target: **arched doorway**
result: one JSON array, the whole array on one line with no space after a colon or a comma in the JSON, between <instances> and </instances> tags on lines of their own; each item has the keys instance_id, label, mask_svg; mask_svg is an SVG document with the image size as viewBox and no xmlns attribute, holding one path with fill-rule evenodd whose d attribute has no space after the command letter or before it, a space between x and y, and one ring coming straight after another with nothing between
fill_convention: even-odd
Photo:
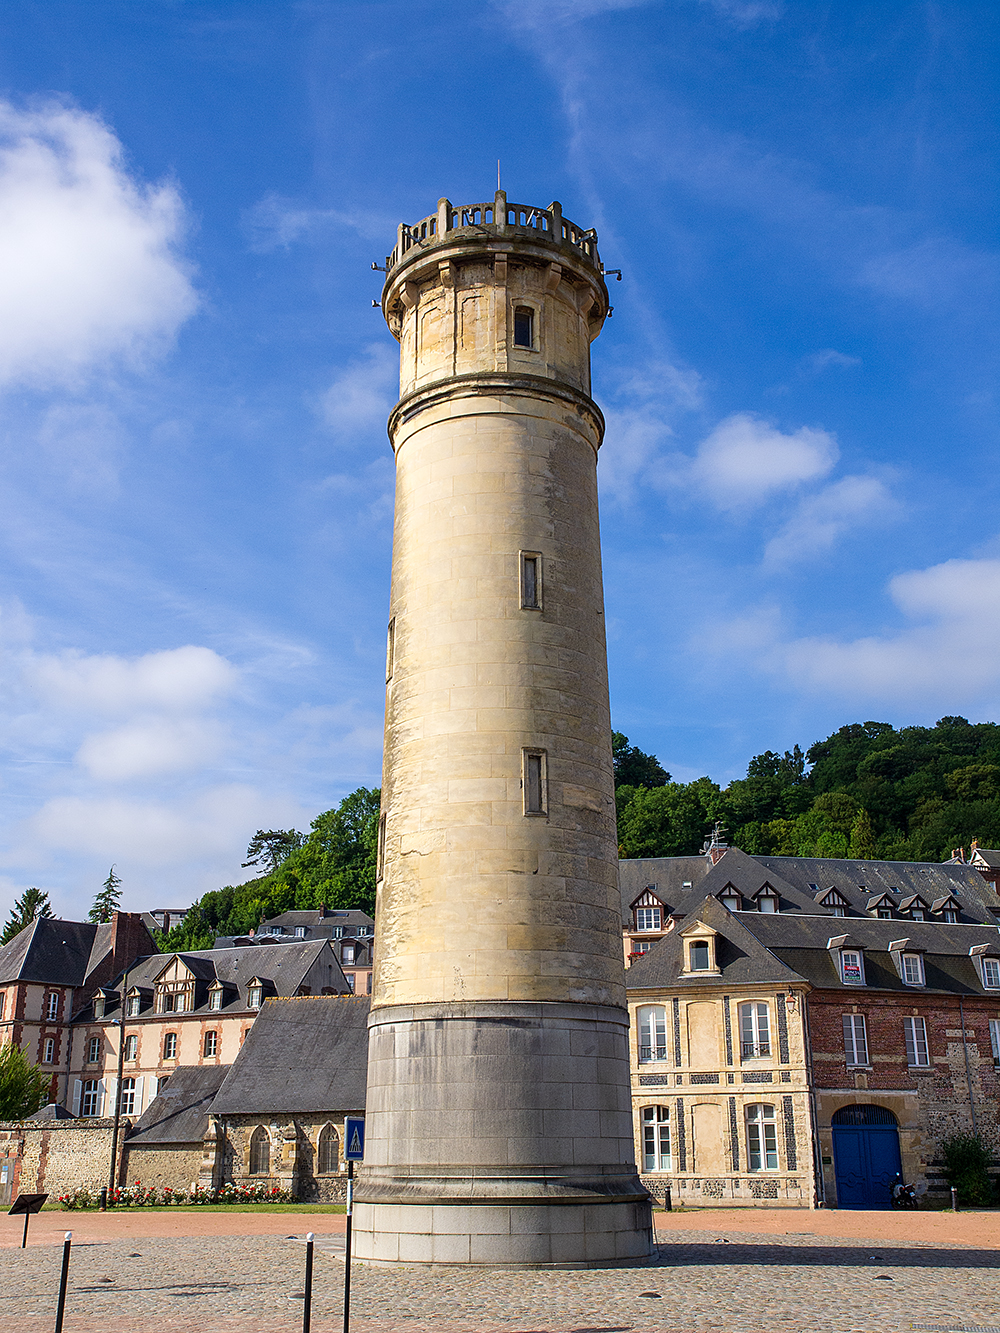
<instances>
[{"instance_id":1,"label":"arched doorway","mask_svg":"<svg viewBox=\"0 0 1000 1333\"><path fill-rule=\"evenodd\" d=\"M901 1168L898 1127L896 1116L887 1108L871 1104L854 1104L840 1109L832 1117L833 1149L838 1207L864 1209L890 1208L891 1204L891 1187Z\"/></svg>"}]
</instances>

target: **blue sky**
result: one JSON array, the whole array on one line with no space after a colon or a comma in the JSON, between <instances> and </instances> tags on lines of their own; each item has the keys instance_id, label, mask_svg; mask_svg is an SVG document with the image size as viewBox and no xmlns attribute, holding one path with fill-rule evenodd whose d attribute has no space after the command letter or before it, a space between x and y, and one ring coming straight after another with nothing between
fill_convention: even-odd
<instances>
[{"instance_id":1,"label":"blue sky","mask_svg":"<svg viewBox=\"0 0 1000 1333\"><path fill-rule=\"evenodd\" d=\"M83 914L112 862L124 879L126 907L177 905L243 875L239 863L255 828L300 826L379 773L393 476L383 423L394 398L396 346L370 302L380 291L369 264L390 250L398 221L425 217L443 194L460 204L491 198L498 157L510 199L542 205L557 197L571 220L598 228L605 265L624 269L612 319L593 348L595 392L609 419L600 472L614 723L680 778L740 776L754 752L812 742L852 719L931 724L944 713L995 720L1000 689L1000 541L996 535L997 169L997 9L985 3L781 3L777 0L511 0L465 4L23 0L0 16L0 286L2 769L0 898L37 883L64 916Z\"/></svg>"}]
</instances>

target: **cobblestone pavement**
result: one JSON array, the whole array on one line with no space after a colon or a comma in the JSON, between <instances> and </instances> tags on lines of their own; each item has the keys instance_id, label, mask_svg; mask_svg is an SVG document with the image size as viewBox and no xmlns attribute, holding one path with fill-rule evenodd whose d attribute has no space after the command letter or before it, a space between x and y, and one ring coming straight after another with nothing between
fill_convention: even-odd
<instances>
[{"instance_id":1,"label":"cobblestone pavement","mask_svg":"<svg viewBox=\"0 0 1000 1333\"><path fill-rule=\"evenodd\" d=\"M950 1330L1000 1328L1000 1250L930 1243L866 1242L846 1238L686 1230L661 1231L657 1266L585 1271L490 1272L482 1270L375 1269L353 1266L353 1333L724 1333L907 1333L914 1325ZM164 1238L74 1244L64 1333L128 1333L151 1328L164 1333L296 1333L302 1326L303 1238L287 1236ZM0 1250L0 1328L5 1333L30 1333L53 1328L61 1245ZM313 1333L333 1333L342 1326L343 1237L317 1236Z\"/></svg>"}]
</instances>

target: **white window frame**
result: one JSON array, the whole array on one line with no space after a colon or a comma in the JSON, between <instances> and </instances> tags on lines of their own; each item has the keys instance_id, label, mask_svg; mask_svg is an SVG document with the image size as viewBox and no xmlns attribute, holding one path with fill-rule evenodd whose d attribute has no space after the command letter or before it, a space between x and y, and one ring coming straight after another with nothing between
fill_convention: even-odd
<instances>
[{"instance_id":1,"label":"white window frame","mask_svg":"<svg viewBox=\"0 0 1000 1333\"><path fill-rule=\"evenodd\" d=\"M728 888L722 892L719 896L721 902L730 912L734 912L742 910L742 898L738 891L733 888Z\"/></svg>"},{"instance_id":2,"label":"white window frame","mask_svg":"<svg viewBox=\"0 0 1000 1333\"><path fill-rule=\"evenodd\" d=\"M164 1034L162 1050L164 1060L173 1059L177 1059L178 1035L175 1031ZM168 1054L168 1043L171 1048Z\"/></svg>"},{"instance_id":3,"label":"white window frame","mask_svg":"<svg viewBox=\"0 0 1000 1333\"><path fill-rule=\"evenodd\" d=\"M648 906L635 908L636 930L641 931L658 931L662 929L662 909L658 907Z\"/></svg>"},{"instance_id":4,"label":"white window frame","mask_svg":"<svg viewBox=\"0 0 1000 1333\"><path fill-rule=\"evenodd\" d=\"M980 959L981 976L984 989L1000 989L1000 959L983 955Z\"/></svg>"},{"instance_id":5,"label":"white window frame","mask_svg":"<svg viewBox=\"0 0 1000 1333\"><path fill-rule=\"evenodd\" d=\"M768 1103L755 1103L746 1107L747 1155L748 1171L753 1173L780 1170L777 1140L777 1123L774 1104Z\"/></svg>"},{"instance_id":6,"label":"white window frame","mask_svg":"<svg viewBox=\"0 0 1000 1333\"><path fill-rule=\"evenodd\" d=\"M341 947L341 963L344 964L354 965L356 958L356 945L352 942L345 942Z\"/></svg>"},{"instance_id":7,"label":"white window frame","mask_svg":"<svg viewBox=\"0 0 1000 1333\"><path fill-rule=\"evenodd\" d=\"M99 1035L93 1035L88 1038L87 1044L86 1063L90 1064L99 1063L101 1055L101 1039Z\"/></svg>"},{"instance_id":8,"label":"white window frame","mask_svg":"<svg viewBox=\"0 0 1000 1333\"><path fill-rule=\"evenodd\" d=\"M848 1068L870 1068L866 1021L864 1014L846 1013L842 1015L842 1026L846 1059Z\"/></svg>"},{"instance_id":9,"label":"white window frame","mask_svg":"<svg viewBox=\"0 0 1000 1333\"><path fill-rule=\"evenodd\" d=\"M925 986L925 981L922 955L916 953L902 953L900 961L901 978L907 986Z\"/></svg>"},{"instance_id":10,"label":"white window frame","mask_svg":"<svg viewBox=\"0 0 1000 1333\"><path fill-rule=\"evenodd\" d=\"M122 1079L120 1087L120 1114L130 1116L135 1115L135 1103L137 1082L134 1077L127 1077Z\"/></svg>"},{"instance_id":11,"label":"white window frame","mask_svg":"<svg viewBox=\"0 0 1000 1333\"><path fill-rule=\"evenodd\" d=\"M126 1017L132 1017L140 1016L141 1008L141 996L137 994L128 997L126 1007Z\"/></svg>"},{"instance_id":12,"label":"white window frame","mask_svg":"<svg viewBox=\"0 0 1000 1333\"><path fill-rule=\"evenodd\" d=\"M247 993L247 1006L251 1009L258 1009L261 1007L263 998L263 989L260 984L256 984L249 987Z\"/></svg>"},{"instance_id":13,"label":"white window frame","mask_svg":"<svg viewBox=\"0 0 1000 1333\"><path fill-rule=\"evenodd\" d=\"M780 899L778 895L772 888L768 887L757 893L754 899L756 903L758 912L765 914L780 914ZM763 906L766 902L769 906Z\"/></svg>"},{"instance_id":14,"label":"white window frame","mask_svg":"<svg viewBox=\"0 0 1000 1333\"><path fill-rule=\"evenodd\" d=\"M60 997L58 992L49 992L47 999L46 1019L50 1022L58 1021L59 1003Z\"/></svg>"},{"instance_id":15,"label":"white window frame","mask_svg":"<svg viewBox=\"0 0 1000 1333\"><path fill-rule=\"evenodd\" d=\"M129 1061L136 1060L138 1055L138 1035L134 1033L126 1035L125 1041L124 1060Z\"/></svg>"},{"instance_id":16,"label":"white window frame","mask_svg":"<svg viewBox=\"0 0 1000 1333\"><path fill-rule=\"evenodd\" d=\"M294 929L295 938L302 939L306 938L306 934L307 928L304 926L296 926Z\"/></svg>"},{"instance_id":17,"label":"white window frame","mask_svg":"<svg viewBox=\"0 0 1000 1333\"><path fill-rule=\"evenodd\" d=\"M703 938L697 938L688 941L688 972L708 973L713 971L712 944L710 940ZM701 948L705 949L705 967L696 967L694 963L694 952L697 947L700 956Z\"/></svg>"},{"instance_id":18,"label":"white window frame","mask_svg":"<svg viewBox=\"0 0 1000 1333\"><path fill-rule=\"evenodd\" d=\"M99 1115L102 1089L100 1079L89 1079L83 1081L80 1108L80 1115L84 1118L95 1117Z\"/></svg>"},{"instance_id":19,"label":"white window frame","mask_svg":"<svg viewBox=\"0 0 1000 1333\"><path fill-rule=\"evenodd\" d=\"M864 955L860 949L842 948L839 952L839 967L842 983L846 985L865 985ZM847 975L848 967L847 957L857 959L857 969L860 975L859 979Z\"/></svg>"},{"instance_id":20,"label":"white window frame","mask_svg":"<svg viewBox=\"0 0 1000 1333\"><path fill-rule=\"evenodd\" d=\"M206 1031L204 1035L203 1054L205 1058L213 1058L218 1056L219 1052L219 1034L217 1030L211 1029ZM209 1049L210 1039L211 1039L212 1050Z\"/></svg>"},{"instance_id":21,"label":"white window frame","mask_svg":"<svg viewBox=\"0 0 1000 1333\"><path fill-rule=\"evenodd\" d=\"M46 1037L43 1043L43 1049L42 1064L53 1064L55 1061L55 1039L51 1037Z\"/></svg>"},{"instance_id":22,"label":"white window frame","mask_svg":"<svg viewBox=\"0 0 1000 1333\"><path fill-rule=\"evenodd\" d=\"M642 1107L640 1114L642 1137L643 1172L672 1172L672 1151L670 1125L670 1111L668 1106L660 1104Z\"/></svg>"},{"instance_id":23,"label":"white window frame","mask_svg":"<svg viewBox=\"0 0 1000 1333\"><path fill-rule=\"evenodd\" d=\"M995 1064L1000 1064L1000 1018L994 1018L989 1020L989 1025L991 1045L993 1059Z\"/></svg>"},{"instance_id":24,"label":"white window frame","mask_svg":"<svg viewBox=\"0 0 1000 1333\"><path fill-rule=\"evenodd\" d=\"M213 1011L221 1011L222 1007L222 997L223 993L221 988L215 988L210 991L209 1000L209 1009Z\"/></svg>"},{"instance_id":25,"label":"white window frame","mask_svg":"<svg viewBox=\"0 0 1000 1333\"><path fill-rule=\"evenodd\" d=\"M666 1007L661 1005L641 1006L637 1011L638 1059L640 1063L645 1063L667 1059L667 1033Z\"/></svg>"},{"instance_id":26,"label":"white window frame","mask_svg":"<svg viewBox=\"0 0 1000 1333\"><path fill-rule=\"evenodd\" d=\"M903 1018L904 1032L904 1037L907 1055L907 1064L909 1068L930 1068L929 1048L927 1038L926 1023L923 1017L917 1016L907 1016Z\"/></svg>"},{"instance_id":27,"label":"white window frame","mask_svg":"<svg viewBox=\"0 0 1000 1333\"><path fill-rule=\"evenodd\" d=\"M738 1004L738 1013L741 1059L746 1060L771 1056L770 1023L769 1004L762 1001L751 1001Z\"/></svg>"}]
</instances>

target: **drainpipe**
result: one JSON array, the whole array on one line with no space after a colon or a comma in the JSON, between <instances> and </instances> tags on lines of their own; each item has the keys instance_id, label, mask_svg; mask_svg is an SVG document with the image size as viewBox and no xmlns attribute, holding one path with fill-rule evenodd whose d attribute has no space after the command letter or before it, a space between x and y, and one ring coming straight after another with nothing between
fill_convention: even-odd
<instances>
[{"instance_id":1,"label":"drainpipe","mask_svg":"<svg viewBox=\"0 0 1000 1333\"><path fill-rule=\"evenodd\" d=\"M815 1092L811 1038L809 1019L808 994L803 990L801 998L804 1045L805 1049L811 1141L813 1153L816 1207L826 1203L825 1179L822 1161L822 1152L818 1130L818 1111Z\"/></svg>"},{"instance_id":2,"label":"drainpipe","mask_svg":"<svg viewBox=\"0 0 1000 1333\"><path fill-rule=\"evenodd\" d=\"M974 1135L978 1133L970 1068L969 1056L966 1035L963 1001L959 995L960 1016L962 1035L962 1041L966 1075L967 1087L969 1096L972 1131Z\"/></svg>"}]
</instances>

